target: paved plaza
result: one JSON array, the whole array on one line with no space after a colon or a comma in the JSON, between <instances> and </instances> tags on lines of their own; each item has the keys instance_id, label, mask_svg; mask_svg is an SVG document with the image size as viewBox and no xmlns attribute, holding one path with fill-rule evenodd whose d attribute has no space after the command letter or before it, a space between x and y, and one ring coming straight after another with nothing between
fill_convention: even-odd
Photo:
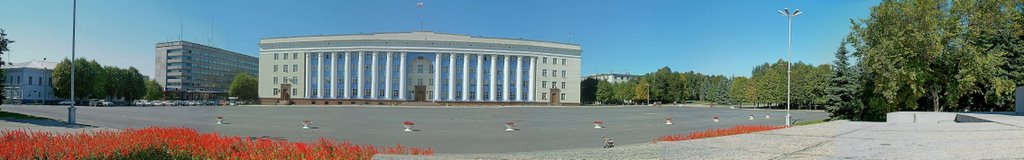
<instances>
[{"instance_id":1,"label":"paved plaza","mask_svg":"<svg viewBox=\"0 0 1024 160\"><path fill-rule=\"evenodd\" d=\"M929 159L1024 159L1024 116L1018 116L999 114L963 114L993 121L986 122L954 123L956 122L899 124L882 122L865 122L833 121L824 123L762 132L684 141L637 144L606 149L600 148L588 148L512 153L482 154L441 154L430 156L379 155L376 159Z\"/></svg>"},{"instance_id":2,"label":"paved plaza","mask_svg":"<svg viewBox=\"0 0 1024 160\"><path fill-rule=\"evenodd\" d=\"M357 106L327 107L301 106L241 106L219 107L78 107L78 122L98 127L118 129L154 126L184 126L204 132L216 132L227 135L267 137L297 141L308 141L322 137L378 145L393 145L397 143L404 145L430 147L438 153L474 154L479 153L506 153L557 150L581 148L599 148L602 144L601 136L613 137L617 145L626 146L633 144L650 144L654 138L664 135L685 133L712 128L724 128L736 125L783 125L785 111L734 109L727 108L622 106L616 107L547 107L533 106L511 107L400 107ZM67 118L67 106L2 105L2 110L62 120ZM800 121L823 119L827 117L827 113L819 111L793 111L794 119ZM503 123L509 120L516 120L519 131L506 132ZM403 132L402 122L407 120L414 121L416 132ZM604 121L605 129L595 129L591 123L596 120ZM301 129L303 120L310 120L314 129ZM220 125L215 124L217 116L224 116L226 124ZM671 115L675 124L666 125L663 119ZM711 121L714 116L720 117L720 122ZM764 114L772 114L771 119L765 119ZM753 113L755 120L748 120Z\"/></svg>"}]
</instances>

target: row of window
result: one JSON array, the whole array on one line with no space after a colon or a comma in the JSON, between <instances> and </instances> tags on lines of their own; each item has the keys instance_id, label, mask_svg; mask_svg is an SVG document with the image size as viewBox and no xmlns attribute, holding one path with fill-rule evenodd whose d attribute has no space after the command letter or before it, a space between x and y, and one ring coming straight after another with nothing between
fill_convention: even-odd
<instances>
[{"instance_id":1,"label":"row of window","mask_svg":"<svg viewBox=\"0 0 1024 160\"><path fill-rule=\"evenodd\" d=\"M52 86L52 82L49 78L44 79L43 77L39 77L27 76L27 85L50 86ZM20 76L6 76L5 79L5 83L10 84L16 84L20 85L22 82L22 77Z\"/></svg>"},{"instance_id":2,"label":"row of window","mask_svg":"<svg viewBox=\"0 0 1024 160\"><path fill-rule=\"evenodd\" d=\"M558 70L551 69L553 70L550 71L552 71L550 75L552 76L550 77L559 77L559 74ZM542 69L542 77L548 77L548 70L546 69ZM563 69L560 73L561 73L560 77L562 78L566 78L566 71L564 70Z\"/></svg>"},{"instance_id":3,"label":"row of window","mask_svg":"<svg viewBox=\"0 0 1024 160\"><path fill-rule=\"evenodd\" d=\"M552 57L551 60L552 58L552 63L550 64L558 64L559 60L558 58ZM547 57L543 57L542 60L542 64L546 64L548 63L548 59ZM561 65L566 65L566 58L559 59L561 60Z\"/></svg>"},{"instance_id":4,"label":"row of window","mask_svg":"<svg viewBox=\"0 0 1024 160\"><path fill-rule=\"evenodd\" d=\"M289 53L282 53L284 54L278 55L280 54L276 53L274 55L274 60L278 60L281 56L284 60L290 59L287 57L289 57ZM298 59L298 53L291 53L292 60L293 59ZM282 56L280 55L284 55Z\"/></svg>"},{"instance_id":5,"label":"row of window","mask_svg":"<svg viewBox=\"0 0 1024 160\"><path fill-rule=\"evenodd\" d=\"M288 65L280 65L280 68L283 68L283 72L287 73L288 71L289 73ZM299 71L297 67L299 66L297 65L291 65L291 67L293 72L297 72ZM279 71L279 65L274 65L273 73L274 71L275 73Z\"/></svg>"}]
</instances>

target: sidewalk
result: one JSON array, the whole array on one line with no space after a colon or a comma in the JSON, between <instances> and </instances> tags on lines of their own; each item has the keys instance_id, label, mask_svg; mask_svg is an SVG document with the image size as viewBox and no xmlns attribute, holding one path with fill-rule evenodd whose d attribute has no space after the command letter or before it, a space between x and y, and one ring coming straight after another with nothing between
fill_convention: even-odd
<instances>
[{"instance_id":1,"label":"sidewalk","mask_svg":"<svg viewBox=\"0 0 1024 160\"><path fill-rule=\"evenodd\" d=\"M990 120L994 122L907 124L888 124L884 122L862 122L836 121L764 132L694 140L625 146L621 146L609 149L589 148L547 151L489 154L440 154L432 156L408 156L380 155L374 159L1020 159L1024 157L1024 127L1009 124L1024 124L1024 116L1017 116L993 114L985 114L976 117Z\"/></svg>"},{"instance_id":2,"label":"sidewalk","mask_svg":"<svg viewBox=\"0 0 1024 160\"><path fill-rule=\"evenodd\" d=\"M85 125L73 125L60 121L45 119L11 119L0 119L0 131L7 130L21 130L40 131L44 131L54 133L77 133L85 131L110 130L114 130L116 129L102 128Z\"/></svg>"}]
</instances>

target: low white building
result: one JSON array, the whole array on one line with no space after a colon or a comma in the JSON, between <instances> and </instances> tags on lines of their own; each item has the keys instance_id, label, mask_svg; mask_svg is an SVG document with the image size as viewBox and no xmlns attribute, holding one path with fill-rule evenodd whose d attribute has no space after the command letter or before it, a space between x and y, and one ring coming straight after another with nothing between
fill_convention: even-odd
<instances>
[{"instance_id":1,"label":"low white building","mask_svg":"<svg viewBox=\"0 0 1024 160\"><path fill-rule=\"evenodd\" d=\"M57 64L56 62L38 61L32 61L28 62L16 63L8 65L2 67L4 74L3 92L5 96L4 103L9 104L54 104L62 100L54 95L51 79L53 70Z\"/></svg>"},{"instance_id":2,"label":"low white building","mask_svg":"<svg viewBox=\"0 0 1024 160\"><path fill-rule=\"evenodd\" d=\"M588 78L600 80L609 82L610 83L617 83L626 82L632 79L633 78L637 77L636 75L624 74L612 73L609 73L605 74L597 74L585 77L584 79Z\"/></svg>"}]
</instances>

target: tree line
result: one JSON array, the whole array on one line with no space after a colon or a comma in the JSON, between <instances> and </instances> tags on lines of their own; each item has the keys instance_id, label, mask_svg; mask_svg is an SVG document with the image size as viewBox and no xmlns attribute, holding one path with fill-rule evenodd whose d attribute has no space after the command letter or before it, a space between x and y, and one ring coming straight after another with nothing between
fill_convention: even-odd
<instances>
[{"instance_id":1,"label":"tree line","mask_svg":"<svg viewBox=\"0 0 1024 160\"><path fill-rule=\"evenodd\" d=\"M64 59L53 69L52 76L52 83L55 96L63 98L71 98L71 65L75 66L75 77L74 81L75 89L74 93L76 99L103 99L132 101L143 98L145 96L151 94L146 85L148 80L134 67L124 68L120 68L112 66L102 66L94 60L88 60L84 58L80 58L72 63L71 59Z\"/></svg>"},{"instance_id":2,"label":"tree line","mask_svg":"<svg viewBox=\"0 0 1024 160\"><path fill-rule=\"evenodd\" d=\"M637 76L626 82L614 83L592 79L586 79L583 83L584 103L617 104L643 104L649 101L653 103L684 103L693 102L717 104L746 105L763 107L784 106L786 101L787 62L782 59L774 63L766 63L753 68L751 77L740 76L708 75L691 71L687 72L674 72L668 67L663 67L655 72ZM801 62L793 63L792 92L792 101L795 107L812 108L822 107L826 101L824 97L826 85L832 73L831 67L827 65L812 65ZM588 92L589 87L594 89Z\"/></svg>"}]
</instances>

